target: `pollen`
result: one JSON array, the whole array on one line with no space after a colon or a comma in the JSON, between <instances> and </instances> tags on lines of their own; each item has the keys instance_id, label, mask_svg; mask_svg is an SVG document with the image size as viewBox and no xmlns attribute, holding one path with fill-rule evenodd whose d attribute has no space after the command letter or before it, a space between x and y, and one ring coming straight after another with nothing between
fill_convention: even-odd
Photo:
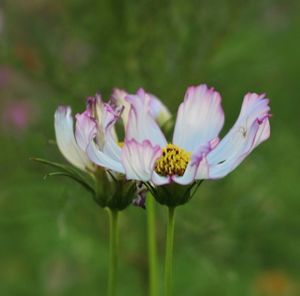
<instances>
[{"instance_id":1,"label":"pollen","mask_svg":"<svg viewBox=\"0 0 300 296\"><path fill-rule=\"evenodd\" d=\"M155 170L159 175L164 176L170 176L174 175L181 176L183 175L185 171L190 159L191 153L188 152L174 144L167 144L167 146L166 147L162 149L162 156L156 161L155 166Z\"/></svg>"}]
</instances>

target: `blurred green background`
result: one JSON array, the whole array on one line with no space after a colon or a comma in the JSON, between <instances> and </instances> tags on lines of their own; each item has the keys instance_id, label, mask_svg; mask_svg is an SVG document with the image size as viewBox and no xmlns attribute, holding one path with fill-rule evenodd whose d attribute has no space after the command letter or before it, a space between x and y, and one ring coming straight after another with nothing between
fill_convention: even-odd
<instances>
[{"instance_id":1,"label":"blurred green background","mask_svg":"<svg viewBox=\"0 0 300 296\"><path fill-rule=\"evenodd\" d=\"M300 295L300 233L299 136L300 2L296 0L228 1L206 0L197 1L69 0L2 0L0 4L0 141L0 296L31 295L105 295L107 260L107 214L95 205L88 194L69 180L43 177L49 169L29 161L29 157L38 156L51 160L65 162L56 147L48 142L54 138L53 114L58 104L71 104L75 113L84 108L85 97L100 91L107 99L113 87L117 86L133 92L140 86L160 97L175 114L187 86L202 83L214 86L221 94L226 115L225 132L231 126L238 114L243 96L247 91L266 92L271 101L272 115L271 123L272 133L270 140L257 148L237 170L222 180L205 182L192 202L178 210L175 241L174 276L174 295L293 296ZM120 262L118 286L120 295L147 295L147 271L145 213L142 209L131 207L123 213L121 220ZM157 225L159 257L163 259L166 215L165 208L158 207Z\"/></svg>"}]
</instances>

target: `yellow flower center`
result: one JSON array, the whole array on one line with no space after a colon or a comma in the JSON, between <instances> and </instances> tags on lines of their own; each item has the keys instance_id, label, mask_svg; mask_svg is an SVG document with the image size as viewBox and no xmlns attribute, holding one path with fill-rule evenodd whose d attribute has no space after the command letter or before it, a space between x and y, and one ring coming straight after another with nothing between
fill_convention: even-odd
<instances>
[{"instance_id":1,"label":"yellow flower center","mask_svg":"<svg viewBox=\"0 0 300 296\"><path fill-rule=\"evenodd\" d=\"M190 159L191 153L188 152L173 144L167 144L167 146L166 147L162 149L162 156L158 159L157 160L155 164L155 168L154 168L157 173L162 176L170 176L175 175L182 176L184 173Z\"/></svg>"},{"instance_id":2,"label":"yellow flower center","mask_svg":"<svg viewBox=\"0 0 300 296\"><path fill-rule=\"evenodd\" d=\"M119 141L118 144L119 147L122 148L124 147L124 142L123 141Z\"/></svg>"}]
</instances>

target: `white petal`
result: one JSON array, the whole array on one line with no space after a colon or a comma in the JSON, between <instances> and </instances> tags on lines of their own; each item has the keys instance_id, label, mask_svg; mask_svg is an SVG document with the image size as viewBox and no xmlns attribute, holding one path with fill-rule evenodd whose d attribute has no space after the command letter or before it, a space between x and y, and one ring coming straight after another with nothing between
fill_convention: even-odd
<instances>
[{"instance_id":1,"label":"white petal","mask_svg":"<svg viewBox=\"0 0 300 296\"><path fill-rule=\"evenodd\" d=\"M173 181L172 180L170 176L162 176L158 174L157 174L154 170L151 178L152 183L157 186L166 185L164 184L169 184Z\"/></svg>"},{"instance_id":2,"label":"white petal","mask_svg":"<svg viewBox=\"0 0 300 296\"><path fill-rule=\"evenodd\" d=\"M126 140L134 139L140 143L145 140L149 140L153 145L158 145L161 147L165 146L167 143L165 138L163 134L158 125L151 114L151 97L147 94L141 89L137 91L137 95L130 95L126 97L127 100L131 105L128 122L126 129Z\"/></svg>"},{"instance_id":3,"label":"white petal","mask_svg":"<svg viewBox=\"0 0 300 296\"><path fill-rule=\"evenodd\" d=\"M121 89L115 88L114 90L113 88L112 98L113 102L118 106L122 106L124 107L123 111L121 115L125 128L126 127L128 120L130 108L130 103L125 100L127 99L125 99L128 94L127 92Z\"/></svg>"},{"instance_id":4,"label":"white petal","mask_svg":"<svg viewBox=\"0 0 300 296\"><path fill-rule=\"evenodd\" d=\"M86 170L86 168L93 169L93 165L92 165L84 151L80 149L75 140L73 126L73 119L71 115L71 107L65 107L61 106L56 110L55 115L55 131L57 144L61 152L66 159L73 165L78 168L82 170Z\"/></svg>"},{"instance_id":5,"label":"white petal","mask_svg":"<svg viewBox=\"0 0 300 296\"><path fill-rule=\"evenodd\" d=\"M207 154L211 151L217 146L219 142L219 138L215 138L206 145L201 146L195 151L191 157L191 164L196 168L195 177L196 180L205 179L209 178L208 177L208 165L206 157Z\"/></svg>"},{"instance_id":6,"label":"white petal","mask_svg":"<svg viewBox=\"0 0 300 296\"><path fill-rule=\"evenodd\" d=\"M151 99L150 110L151 114L159 125L159 126L163 126L171 117L172 116L170 112L166 106L155 96L151 94L148 95L152 98Z\"/></svg>"},{"instance_id":7,"label":"white petal","mask_svg":"<svg viewBox=\"0 0 300 296\"><path fill-rule=\"evenodd\" d=\"M198 180L209 179L209 166L205 155L203 155L199 161L197 167L196 176L195 174L195 179Z\"/></svg>"},{"instance_id":8,"label":"white petal","mask_svg":"<svg viewBox=\"0 0 300 296\"><path fill-rule=\"evenodd\" d=\"M185 95L184 102L180 105L177 116L173 139L173 143L180 147L192 152L200 146L205 144L218 136L219 133L223 126L224 120L224 114L221 105L221 98L218 92L208 88L206 85L200 85L196 87L189 87Z\"/></svg>"},{"instance_id":9,"label":"white petal","mask_svg":"<svg viewBox=\"0 0 300 296\"><path fill-rule=\"evenodd\" d=\"M114 170L112 171L120 173L124 174L126 172L125 171L121 163L113 159L109 156L100 150L94 141L91 141L87 148L87 153L91 161L98 165L107 169Z\"/></svg>"},{"instance_id":10,"label":"white petal","mask_svg":"<svg viewBox=\"0 0 300 296\"><path fill-rule=\"evenodd\" d=\"M244 99L240 115L233 127L217 146L216 148L207 154L207 161L209 168L208 178L220 178L225 176L237 167L247 155L249 155L254 148L269 137L270 133L270 127L268 118L269 114L268 113L270 109L268 105L268 99L265 99L263 95L261 96L254 94L247 94Z\"/></svg>"},{"instance_id":11,"label":"white petal","mask_svg":"<svg viewBox=\"0 0 300 296\"><path fill-rule=\"evenodd\" d=\"M97 129L95 134L97 143L100 148L103 149L104 141L104 135L105 123L104 121L107 116L104 110L105 109L105 105L101 98L100 94L96 94L96 96L92 97L88 97L87 102L87 109L91 114L91 115L95 120L97 124L96 130Z\"/></svg>"},{"instance_id":12,"label":"white petal","mask_svg":"<svg viewBox=\"0 0 300 296\"><path fill-rule=\"evenodd\" d=\"M172 181L173 181L179 184L184 185L185 185L189 184L193 182L195 178L195 175L197 167L190 162L189 163L185 171L183 176L172 176Z\"/></svg>"},{"instance_id":13,"label":"white petal","mask_svg":"<svg viewBox=\"0 0 300 296\"><path fill-rule=\"evenodd\" d=\"M157 123L161 126L162 126L171 118L171 114L167 107L155 96L151 94L147 94L150 98L151 99L150 104L150 112L153 117ZM123 121L125 128L126 126L128 121L130 108L130 104L131 103L127 102L126 98L129 94L125 91L121 89L115 88L113 91L112 95L112 99L114 103L118 106L122 106L125 108L124 109L121 116L122 116Z\"/></svg>"},{"instance_id":14,"label":"white petal","mask_svg":"<svg viewBox=\"0 0 300 296\"><path fill-rule=\"evenodd\" d=\"M135 139L128 141L126 141L124 146L122 150L122 162L126 172L126 178L130 180L131 179L138 180L146 182L146 181L150 181L153 171L155 162L161 155L161 150L159 146L153 146L150 142L146 140L139 144Z\"/></svg>"},{"instance_id":15,"label":"white petal","mask_svg":"<svg viewBox=\"0 0 300 296\"><path fill-rule=\"evenodd\" d=\"M76 124L75 133L76 141L79 147L84 151L85 151L88 145L92 139L96 131L96 123L94 119L92 118L89 110L87 110L82 113L76 115Z\"/></svg>"},{"instance_id":16,"label":"white petal","mask_svg":"<svg viewBox=\"0 0 300 296\"><path fill-rule=\"evenodd\" d=\"M262 119L258 122L261 123L255 139L254 146L254 148L258 146L261 143L266 140L270 137L270 124L268 118L266 121L265 118Z\"/></svg>"},{"instance_id":17,"label":"white petal","mask_svg":"<svg viewBox=\"0 0 300 296\"><path fill-rule=\"evenodd\" d=\"M119 118L120 114L117 110L113 109L110 105L106 104L105 106L105 110L104 114L105 118L103 118L104 130L104 141L103 152L113 159L114 160L120 162L121 160L121 149L118 144L116 139L114 126L116 122Z\"/></svg>"}]
</instances>

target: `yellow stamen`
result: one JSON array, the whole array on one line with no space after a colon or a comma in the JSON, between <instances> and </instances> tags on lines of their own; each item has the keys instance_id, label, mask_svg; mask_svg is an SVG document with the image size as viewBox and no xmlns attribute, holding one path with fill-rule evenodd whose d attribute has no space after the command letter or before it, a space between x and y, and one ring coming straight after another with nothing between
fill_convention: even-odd
<instances>
[{"instance_id":1,"label":"yellow stamen","mask_svg":"<svg viewBox=\"0 0 300 296\"><path fill-rule=\"evenodd\" d=\"M159 175L164 176L170 176L175 175L182 176L184 173L190 159L191 153L188 152L173 144L167 144L167 146L166 147L162 149L162 155L156 162L155 166L155 170Z\"/></svg>"},{"instance_id":2,"label":"yellow stamen","mask_svg":"<svg viewBox=\"0 0 300 296\"><path fill-rule=\"evenodd\" d=\"M121 142L118 142L118 146L121 148L125 147L124 146L124 142L123 141L119 141Z\"/></svg>"}]
</instances>

